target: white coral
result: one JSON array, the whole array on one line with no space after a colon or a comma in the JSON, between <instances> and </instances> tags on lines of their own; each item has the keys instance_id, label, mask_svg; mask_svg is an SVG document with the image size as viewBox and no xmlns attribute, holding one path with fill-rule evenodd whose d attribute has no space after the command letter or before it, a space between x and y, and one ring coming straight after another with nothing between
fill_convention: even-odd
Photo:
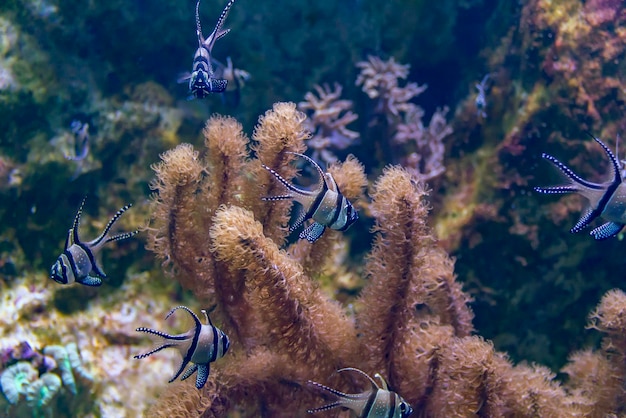
<instances>
[{"instance_id":1,"label":"white coral","mask_svg":"<svg viewBox=\"0 0 626 418\"><path fill-rule=\"evenodd\" d=\"M0 377L0 384L3 392L8 401L12 404L15 404L19 401L20 395L25 395L29 385L37 379L38 375L37 371L33 367L31 363L25 361L21 361L7 368Z\"/></svg>"}]
</instances>

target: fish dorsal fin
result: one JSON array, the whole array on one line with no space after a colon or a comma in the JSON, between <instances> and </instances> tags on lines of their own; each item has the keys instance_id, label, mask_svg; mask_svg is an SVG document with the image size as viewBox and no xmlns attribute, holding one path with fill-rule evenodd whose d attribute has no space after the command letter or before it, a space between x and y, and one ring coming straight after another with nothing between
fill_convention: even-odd
<instances>
[{"instance_id":1,"label":"fish dorsal fin","mask_svg":"<svg viewBox=\"0 0 626 418\"><path fill-rule=\"evenodd\" d=\"M204 309L200 311L204 314L204 315L208 325L209 325L213 327L213 325L208 313L206 309L205 311Z\"/></svg>"},{"instance_id":2,"label":"fish dorsal fin","mask_svg":"<svg viewBox=\"0 0 626 418\"><path fill-rule=\"evenodd\" d=\"M201 323L197 315L187 307L182 305L174 308L169 311L165 318L167 320L173 313L179 309L183 309L189 313L192 318L194 322L195 327L200 328L202 324Z\"/></svg>"},{"instance_id":3,"label":"fish dorsal fin","mask_svg":"<svg viewBox=\"0 0 626 418\"><path fill-rule=\"evenodd\" d=\"M339 189L334 178L330 172L326 172L324 175L324 180L327 188L331 191L337 193L339 193Z\"/></svg>"},{"instance_id":4,"label":"fish dorsal fin","mask_svg":"<svg viewBox=\"0 0 626 418\"><path fill-rule=\"evenodd\" d=\"M387 382L386 381L381 374L377 373L375 374L375 378L377 378L381 381L382 387L383 390L388 391L389 391Z\"/></svg>"},{"instance_id":5,"label":"fish dorsal fin","mask_svg":"<svg viewBox=\"0 0 626 418\"><path fill-rule=\"evenodd\" d=\"M314 166L318 174L319 178L319 183L317 190L330 189L327 179L326 175L319 165L311 158L303 154L288 151L287 153L292 154L304 159ZM327 173L335 186L336 188L336 184L330 173Z\"/></svg>"},{"instance_id":6,"label":"fish dorsal fin","mask_svg":"<svg viewBox=\"0 0 626 418\"><path fill-rule=\"evenodd\" d=\"M200 47L204 42L204 38L202 34L201 21L200 23L199 10L200 0L198 0L196 4L195 13L196 20L197 34Z\"/></svg>"},{"instance_id":7,"label":"fish dorsal fin","mask_svg":"<svg viewBox=\"0 0 626 418\"><path fill-rule=\"evenodd\" d=\"M351 371L359 373L364 376L369 380L372 385L372 389L376 390L380 389L380 388L374 380L367 374L361 370L356 368L349 367L347 368L343 368L338 370L338 372L349 371ZM386 386L386 382L383 381ZM380 376L378 373L377 376ZM381 380L382 380L382 376L381 375Z\"/></svg>"},{"instance_id":8,"label":"fish dorsal fin","mask_svg":"<svg viewBox=\"0 0 626 418\"><path fill-rule=\"evenodd\" d=\"M236 0L229 0L219 17L214 29L207 39L203 42L209 51L211 51L216 41L226 35L231 29L223 30L222 27L227 16L232 6Z\"/></svg>"},{"instance_id":9,"label":"fish dorsal fin","mask_svg":"<svg viewBox=\"0 0 626 418\"><path fill-rule=\"evenodd\" d=\"M81 217L83 208L86 200L86 195L83 199L75 216L72 227L69 232L66 242L66 250L71 245L80 243L78 232Z\"/></svg>"},{"instance_id":10,"label":"fish dorsal fin","mask_svg":"<svg viewBox=\"0 0 626 418\"><path fill-rule=\"evenodd\" d=\"M610 160L612 168L613 176L611 183L616 184L622 183L621 173L618 161L616 157L610 149L598 138L593 135L589 132L586 133L591 136L604 150Z\"/></svg>"}]
</instances>

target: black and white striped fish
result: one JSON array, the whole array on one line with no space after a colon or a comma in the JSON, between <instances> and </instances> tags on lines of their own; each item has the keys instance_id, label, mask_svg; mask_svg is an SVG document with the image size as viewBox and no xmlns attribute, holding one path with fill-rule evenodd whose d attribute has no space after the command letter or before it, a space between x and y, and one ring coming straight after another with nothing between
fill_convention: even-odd
<instances>
[{"instance_id":1,"label":"black and white striped fish","mask_svg":"<svg viewBox=\"0 0 626 418\"><path fill-rule=\"evenodd\" d=\"M209 93L222 93L227 89L228 80L221 78L216 78L213 66L213 62L211 54L214 45L216 41L226 35L231 29L222 29L223 24L232 6L236 0L229 0L222 12L211 34L205 39L202 34L202 30L199 15L199 10L200 0L198 0L195 11L198 41L199 45L194 56L192 73L181 78L179 81L184 81L189 80L189 89L192 96L199 99L206 97Z\"/></svg>"},{"instance_id":2,"label":"black and white striped fish","mask_svg":"<svg viewBox=\"0 0 626 418\"><path fill-rule=\"evenodd\" d=\"M364 418L402 418L410 416L413 411L411 406L398 394L388 389L387 383L379 373L374 375L382 382L382 388L368 375L359 369L353 368L345 368L337 371L352 371L360 373L368 379L371 384L371 388L361 393L355 394L347 394L313 381L308 381L308 383L329 393L337 398L336 401L318 408L309 409L307 413L314 413L327 410L338 407L343 407L354 411L357 417Z\"/></svg>"},{"instance_id":3,"label":"black and white striped fish","mask_svg":"<svg viewBox=\"0 0 626 418\"><path fill-rule=\"evenodd\" d=\"M175 347L180 353L183 359L179 369L169 381L170 383L176 380L190 362L194 364L182 375L181 380L185 380L197 371L196 386L199 390L206 384L210 371L210 363L224 356L229 349L230 341L226 334L213 325L206 311L201 311L205 316L207 324L203 325L195 313L185 306L179 306L172 309L164 319L168 319L177 309L183 309L191 315L194 321L194 327L185 333L174 335L167 334L159 331L143 327L137 328L136 331L143 332L159 337L160 345L147 353L133 356L137 359L142 359L166 348Z\"/></svg>"},{"instance_id":4,"label":"black and white striped fish","mask_svg":"<svg viewBox=\"0 0 626 418\"><path fill-rule=\"evenodd\" d=\"M342 195L331 173L324 173L318 164L306 155L289 152L310 162L316 169L320 178L319 185L313 190L306 190L296 187L266 165L261 165L272 174L290 193L285 195L262 197L266 201L275 201L292 199L299 203L303 206L303 210L289 232L293 232L309 219L313 219L313 223L302 231L298 237L307 239L311 244L321 237L326 227L336 230L345 231L358 219L358 214L351 203Z\"/></svg>"},{"instance_id":5,"label":"black and white striped fish","mask_svg":"<svg viewBox=\"0 0 626 418\"><path fill-rule=\"evenodd\" d=\"M84 198L75 217L71 228L68 232L63 253L59 256L51 268L51 279L61 284L69 284L76 282L89 286L100 286L106 275L98 264L96 256L102 247L109 242L127 239L138 233L138 231L123 233L111 236L109 233L112 227L122 214L133 205L130 204L125 206L116 213L107 224L101 234L95 239L89 242L82 242L79 237L78 230L80 223L80 219L85 201Z\"/></svg>"},{"instance_id":6,"label":"black and white striped fish","mask_svg":"<svg viewBox=\"0 0 626 418\"><path fill-rule=\"evenodd\" d=\"M603 240L617 235L622 229L626 223L626 183L622 180L621 168L617 159L608 147L599 139L589 134L604 150L611 162L612 178L602 183L595 183L587 181L578 176L567 166L552 156L545 153L541 156L558 168L565 178L567 184L547 187L534 187L535 191L547 194L558 194L575 192L580 194L589 200L589 206L578 221L570 231L574 233L579 232L597 218L602 217L609 221L594 229L589 233L597 240Z\"/></svg>"}]
</instances>

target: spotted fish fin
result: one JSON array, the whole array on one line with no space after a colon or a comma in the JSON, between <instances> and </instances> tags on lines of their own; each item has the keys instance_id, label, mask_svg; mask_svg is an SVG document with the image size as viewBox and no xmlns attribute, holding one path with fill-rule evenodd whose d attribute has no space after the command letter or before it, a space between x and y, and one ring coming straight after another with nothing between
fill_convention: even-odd
<instances>
[{"instance_id":1,"label":"spotted fish fin","mask_svg":"<svg viewBox=\"0 0 626 418\"><path fill-rule=\"evenodd\" d=\"M592 230L590 233L594 238L596 240L602 240L610 238L618 234L624 226L624 224L620 224L613 222L608 222Z\"/></svg>"},{"instance_id":2,"label":"spotted fish fin","mask_svg":"<svg viewBox=\"0 0 626 418\"><path fill-rule=\"evenodd\" d=\"M209 81L209 89L211 93L222 93L226 90L228 83L229 82L225 79L221 79L211 78Z\"/></svg>"},{"instance_id":3,"label":"spotted fish fin","mask_svg":"<svg viewBox=\"0 0 626 418\"><path fill-rule=\"evenodd\" d=\"M105 243L116 241L124 240L132 237L138 233L140 231L136 230L134 231L125 233L121 233L113 236L108 237L105 241Z\"/></svg>"},{"instance_id":4,"label":"spotted fish fin","mask_svg":"<svg viewBox=\"0 0 626 418\"><path fill-rule=\"evenodd\" d=\"M601 215L595 210L590 207L585 211L581 217L570 231L571 233L575 233L579 232L586 227L595 219Z\"/></svg>"},{"instance_id":5,"label":"spotted fish fin","mask_svg":"<svg viewBox=\"0 0 626 418\"><path fill-rule=\"evenodd\" d=\"M590 182L585 180L576 174L567 166L551 155L543 153L542 157L555 166L565 182L559 185L544 187L534 187L535 191L546 194L559 194L577 192L581 194L589 200L592 207L596 207L607 191L607 185Z\"/></svg>"},{"instance_id":6,"label":"spotted fish fin","mask_svg":"<svg viewBox=\"0 0 626 418\"><path fill-rule=\"evenodd\" d=\"M80 221L84 205L86 200L86 195L83 199L75 216L72 227L69 231L68 236L66 240L66 250L72 245L81 243L78 234L78 230L80 225Z\"/></svg>"},{"instance_id":7,"label":"spotted fish fin","mask_svg":"<svg viewBox=\"0 0 626 418\"><path fill-rule=\"evenodd\" d=\"M210 370L210 364L208 363L206 364L201 364L197 365L197 369L196 386L197 389L201 389L206 383L208 379Z\"/></svg>"},{"instance_id":8,"label":"spotted fish fin","mask_svg":"<svg viewBox=\"0 0 626 418\"><path fill-rule=\"evenodd\" d=\"M198 370L198 366L197 364L193 364L192 366L187 369L183 375L182 374L181 381L184 380L185 380L191 376L192 374Z\"/></svg>"},{"instance_id":9,"label":"spotted fish fin","mask_svg":"<svg viewBox=\"0 0 626 418\"><path fill-rule=\"evenodd\" d=\"M303 224L308 218L308 212L302 209L293 225L289 228L289 231L292 232L301 227Z\"/></svg>"},{"instance_id":10,"label":"spotted fish fin","mask_svg":"<svg viewBox=\"0 0 626 418\"><path fill-rule=\"evenodd\" d=\"M303 239L304 237L309 242L313 243L319 239L322 235L325 229L325 226L317 222L314 222L300 233L299 238Z\"/></svg>"},{"instance_id":11,"label":"spotted fish fin","mask_svg":"<svg viewBox=\"0 0 626 418\"><path fill-rule=\"evenodd\" d=\"M97 287L102 285L102 279L99 277L89 275L84 278L80 280L76 280L80 283L87 286Z\"/></svg>"},{"instance_id":12,"label":"spotted fish fin","mask_svg":"<svg viewBox=\"0 0 626 418\"><path fill-rule=\"evenodd\" d=\"M335 402L325 405L321 407L309 409L306 411L310 414L313 414L319 412L325 411L334 408L341 406L343 406L341 401L335 401Z\"/></svg>"}]
</instances>

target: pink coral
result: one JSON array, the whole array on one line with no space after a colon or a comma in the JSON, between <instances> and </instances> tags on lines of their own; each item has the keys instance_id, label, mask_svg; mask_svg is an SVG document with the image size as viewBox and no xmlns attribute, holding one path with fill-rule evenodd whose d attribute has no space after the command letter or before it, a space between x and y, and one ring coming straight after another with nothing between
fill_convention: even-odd
<instances>
[{"instance_id":1,"label":"pink coral","mask_svg":"<svg viewBox=\"0 0 626 418\"><path fill-rule=\"evenodd\" d=\"M327 84L314 86L317 96L312 92L305 93L305 101L298 103L299 110L306 112L309 117L305 124L306 128L312 132L312 137L306 141L307 146L313 149L312 158L316 160L321 159L328 163L337 161L337 157L328 148L341 150L346 148L359 138L359 133L348 129L347 125L359 118L351 109L353 105L352 101L339 99L344 88L336 82L332 90Z\"/></svg>"}]
</instances>

